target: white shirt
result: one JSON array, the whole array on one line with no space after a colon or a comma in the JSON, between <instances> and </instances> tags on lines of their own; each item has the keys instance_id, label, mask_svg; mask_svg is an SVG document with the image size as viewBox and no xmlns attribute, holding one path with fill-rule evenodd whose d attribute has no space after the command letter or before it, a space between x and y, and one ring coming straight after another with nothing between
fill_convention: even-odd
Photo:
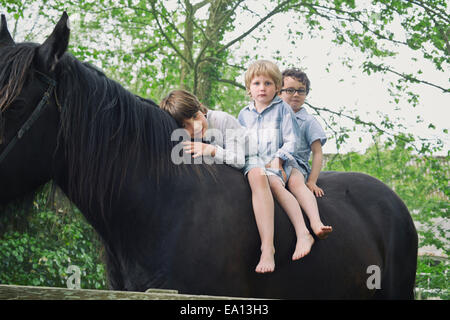
<instances>
[{"instance_id":1,"label":"white shirt","mask_svg":"<svg viewBox=\"0 0 450 320\"><path fill-rule=\"evenodd\" d=\"M208 110L206 117L208 124L208 128L204 135L204 139L216 147L216 152L214 157L215 163L224 163L238 169L244 168L245 163L245 158L248 153L246 150L246 142L248 145L248 137L246 128L242 127L237 119L231 115L225 112L216 110Z\"/></svg>"}]
</instances>

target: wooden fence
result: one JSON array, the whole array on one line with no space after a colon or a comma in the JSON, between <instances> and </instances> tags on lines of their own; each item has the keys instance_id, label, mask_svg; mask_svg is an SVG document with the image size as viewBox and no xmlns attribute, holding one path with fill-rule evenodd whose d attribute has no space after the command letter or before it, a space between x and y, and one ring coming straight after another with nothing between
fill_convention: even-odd
<instances>
[{"instance_id":1,"label":"wooden fence","mask_svg":"<svg viewBox=\"0 0 450 320\"><path fill-rule=\"evenodd\" d=\"M245 298L218 296L198 295L178 294L177 290L154 289L150 289L145 292L115 291L111 290L72 289L51 287L22 286L14 285L0 285L0 300L238 300L242 300Z\"/></svg>"}]
</instances>

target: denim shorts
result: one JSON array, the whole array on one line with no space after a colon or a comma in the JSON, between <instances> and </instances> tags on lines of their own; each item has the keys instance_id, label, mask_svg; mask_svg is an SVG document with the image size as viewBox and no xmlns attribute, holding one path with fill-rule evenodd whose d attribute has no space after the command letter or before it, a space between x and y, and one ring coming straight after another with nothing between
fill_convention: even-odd
<instances>
[{"instance_id":1,"label":"denim shorts","mask_svg":"<svg viewBox=\"0 0 450 320\"><path fill-rule=\"evenodd\" d=\"M280 170L273 169L269 168L266 168L267 176L272 175L274 175L278 177L282 183L282 185L286 187L286 183L288 182L293 170L293 169L297 169L304 177L305 181L306 181L308 174L305 168L304 168L295 161L288 161L283 164L283 168L285 172L286 176L286 180L283 179L282 171Z\"/></svg>"},{"instance_id":2,"label":"denim shorts","mask_svg":"<svg viewBox=\"0 0 450 320\"><path fill-rule=\"evenodd\" d=\"M249 171L255 168L261 168L266 175L267 176L277 176L281 181L283 186L285 186L290 177L291 173L294 168L298 170L302 173L306 181L308 174L307 170L303 166L298 164L295 160L286 161L283 165L283 168L285 172L287 177L286 182L283 178L282 171L280 170L270 168L266 168L264 163L257 157L251 157L246 159L246 165L241 169L245 177Z\"/></svg>"},{"instance_id":3,"label":"denim shorts","mask_svg":"<svg viewBox=\"0 0 450 320\"><path fill-rule=\"evenodd\" d=\"M241 169L244 175L246 176L251 169L256 168L261 168L265 170L265 165L261 160L261 159L255 156L256 157L246 157L244 167Z\"/></svg>"}]
</instances>

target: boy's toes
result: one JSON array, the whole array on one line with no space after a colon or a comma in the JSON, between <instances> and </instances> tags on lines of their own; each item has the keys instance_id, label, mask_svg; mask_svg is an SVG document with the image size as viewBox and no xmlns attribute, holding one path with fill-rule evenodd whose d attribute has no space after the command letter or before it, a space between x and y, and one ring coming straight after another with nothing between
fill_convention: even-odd
<instances>
[{"instance_id":1,"label":"boy's toes","mask_svg":"<svg viewBox=\"0 0 450 320\"><path fill-rule=\"evenodd\" d=\"M260 260L258 264L255 269L255 272L260 273L266 273L273 272L275 268L274 253L269 251L263 251L261 255Z\"/></svg>"},{"instance_id":2,"label":"boy's toes","mask_svg":"<svg viewBox=\"0 0 450 320\"><path fill-rule=\"evenodd\" d=\"M275 267L274 263L267 263L260 262L257 266L255 270L258 273L266 273L273 272Z\"/></svg>"},{"instance_id":3,"label":"boy's toes","mask_svg":"<svg viewBox=\"0 0 450 320\"><path fill-rule=\"evenodd\" d=\"M328 236L332 231L332 227L330 226L322 226L318 232L316 234L317 237L322 240L327 238Z\"/></svg>"},{"instance_id":4,"label":"boy's toes","mask_svg":"<svg viewBox=\"0 0 450 320\"><path fill-rule=\"evenodd\" d=\"M295 250L292 257L292 260L298 260L309 254L309 253L314 242L314 238L309 234L307 236L297 239L296 249Z\"/></svg>"}]
</instances>

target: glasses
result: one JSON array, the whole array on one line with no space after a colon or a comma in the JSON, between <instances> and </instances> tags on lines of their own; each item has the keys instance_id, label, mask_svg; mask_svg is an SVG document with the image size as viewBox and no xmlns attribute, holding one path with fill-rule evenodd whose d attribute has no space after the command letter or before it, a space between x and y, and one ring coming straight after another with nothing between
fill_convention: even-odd
<instances>
[{"instance_id":1,"label":"glasses","mask_svg":"<svg viewBox=\"0 0 450 320\"><path fill-rule=\"evenodd\" d=\"M285 92L289 95L294 95L294 93L298 93L298 95L306 95L306 90L304 89L300 89L286 88L288 89L283 89L279 91L281 92Z\"/></svg>"}]
</instances>

